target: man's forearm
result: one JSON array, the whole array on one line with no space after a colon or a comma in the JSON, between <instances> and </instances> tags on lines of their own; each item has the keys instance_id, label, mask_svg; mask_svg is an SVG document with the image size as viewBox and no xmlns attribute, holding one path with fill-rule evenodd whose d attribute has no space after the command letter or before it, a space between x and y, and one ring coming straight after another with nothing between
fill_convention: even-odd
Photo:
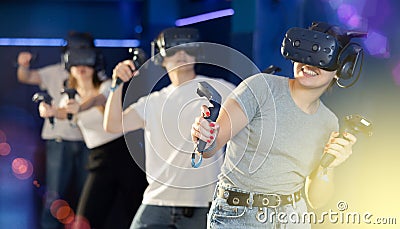
<instances>
[{"instance_id":1,"label":"man's forearm","mask_svg":"<svg viewBox=\"0 0 400 229\"><path fill-rule=\"evenodd\" d=\"M111 132L122 132L122 101L121 103L122 95L122 85L120 85L115 91L111 92L107 100L105 108L104 117L104 121L103 126L106 131Z\"/></svg>"},{"instance_id":2,"label":"man's forearm","mask_svg":"<svg viewBox=\"0 0 400 229\"><path fill-rule=\"evenodd\" d=\"M79 112L87 110L91 108L91 107L100 106L104 106L106 102L106 99L103 94L100 94L96 96L91 98L88 100L82 103L79 108Z\"/></svg>"}]
</instances>

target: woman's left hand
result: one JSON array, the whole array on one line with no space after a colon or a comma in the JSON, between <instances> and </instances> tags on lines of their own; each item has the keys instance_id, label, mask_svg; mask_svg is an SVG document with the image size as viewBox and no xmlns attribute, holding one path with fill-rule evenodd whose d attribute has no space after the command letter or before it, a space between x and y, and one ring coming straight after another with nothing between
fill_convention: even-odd
<instances>
[{"instance_id":1,"label":"woman's left hand","mask_svg":"<svg viewBox=\"0 0 400 229\"><path fill-rule=\"evenodd\" d=\"M80 108L80 104L74 99L69 99L65 107L67 113L76 114L78 113Z\"/></svg>"},{"instance_id":2,"label":"woman's left hand","mask_svg":"<svg viewBox=\"0 0 400 229\"><path fill-rule=\"evenodd\" d=\"M324 153L328 153L333 155L336 157L334 161L329 165L329 168L333 168L338 166L348 159L348 158L352 153L352 146L356 143L357 139L355 136L349 133L345 132L344 131L343 136L338 136L341 135L337 132L332 132L330 136L329 140L324 149Z\"/></svg>"}]
</instances>

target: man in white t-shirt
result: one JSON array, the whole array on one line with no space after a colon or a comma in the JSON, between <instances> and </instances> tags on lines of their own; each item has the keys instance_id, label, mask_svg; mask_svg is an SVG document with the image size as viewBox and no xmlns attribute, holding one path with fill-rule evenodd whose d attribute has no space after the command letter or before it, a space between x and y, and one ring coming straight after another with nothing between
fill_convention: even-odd
<instances>
[{"instance_id":1,"label":"man in white t-shirt","mask_svg":"<svg viewBox=\"0 0 400 229\"><path fill-rule=\"evenodd\" d=\"M43 229L51 228L51 229L64 227L50 212L51 205L55 200L60 199L67 200L70 205L75 205L80 195L87 173L86 167L89 151L84 142L80 129L75 125L71 125L68 120L55 119L53 126L50 122L48 118L46 118L43 125L42 132L42 137L46 142L46 190L42 215L41 224ZM33 55L29 52L21 52L18 56L18 66L17 73L18 81L25 84L38 85L50 95L53 99L52 104L59 104L61 97L61 91L64 87L64 83L68 78L69 73L65 70L65 66L61 63L51 65L38 69L30 69L30 62ZM64 52L73 47L77 48L82 47L94 47L93 38L85 33L71 33L68 38L68 44L65 48ZM39 112L47 112L43 108L44 102L39 105ZM73 195L69 193L70 185L74 187Z\"/></svg>"},{"instance_id":2,"label":"man in white t-shirt","mask_svg":"<svg viewBox=\"0 0 400 229\"><path fill-rule=\"evenodd\" d=\"M108 99L105 112L104 127L111 132L127 132L139 129L144 129L145 141L146 173L149 184L144 194L142 203L132 223L130 228L206 228L206 217L210 202L223 159L223 153L219 152L220 156L212 160L204 160L200 168L191 168L191 155L193 151L193 146L190 135L191 120L195 117L199 106L209 103L205 98L201 98L195 93L199 82L206 81L211 85L225 98L235 86L224 80L197 75L194 67L199 51L194 42L198 40L198 31L190 28L170 28L161 32L154 42L160 52L155 58L155 64L161 64L167 71L171 84L157 92L153 92L141 98L123 111L121 102L122 92L122 86L117 85L117 78L125 82L137 74L134 63L130 60L123 61L114 68L112 91ZM137 88L137 84L130 87Z\"/></svg>"}]
</instances>

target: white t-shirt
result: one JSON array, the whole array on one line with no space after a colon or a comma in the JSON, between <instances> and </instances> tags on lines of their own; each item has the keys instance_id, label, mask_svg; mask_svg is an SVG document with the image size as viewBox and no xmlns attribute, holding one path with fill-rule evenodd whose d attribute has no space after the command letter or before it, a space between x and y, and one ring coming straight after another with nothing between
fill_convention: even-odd
<instances>
[{"instance_id":1,"label":"white t-shirt","mask_svg":"<svg viewBox=\"0 0 400 229\"><path fill-rule=\"evenodd\" d=\"M99 107L93 107L86 110L78 113L76 117L77 119L77 124L81 130L85 142L88 148L91 149L100 146L113 140L123 135L123 133L109 133L104 130L103 125L104 114L102 109ZM99 93L104 95L105 99L108 97L111 85L111 80L107 80L101 83L99 90ZM62 100L60 106L63 106L67 102L68 98L66 95ZM79 103L81 98L77 94L76 99Z\"/></svg>"},{"instance_id":2,"label":"white t-shirt","mask_svg":"<svg viewBox=\"0 0 400 229\"><path fill-rule=\"evenodd\" d=\"M194 149L194 146L191 140L191 126L196 117L200 115L201 104L210 105L205 97L200 97L196 92L199 81L206 81L214 87L221 95L224 100L234 88L234 85L221 79L215 79L202 76L198 76L193 80L189 81L177 87L170 85L158 92L154 92L147 96L143 97L130 106L136 111L145 122L144 132L145 136L146 168L147 179L149 184L144 194L143 203L152 205L206 207L211 200L219 172L224 159L222 151L218 152L215 156L209 159L203 159L203 162L199 168L192 168L191 163L191 155ZM129 122L129 120L124 120L124 122Z\"/></svg>"},{"instance_id":3,"label":"white t-shirt","mask_svg":"<svg viewBox=\"0 0 400 229\"><path fill-rule=\"evenodd\" d=\"M57 64L51 65L38 69L39 74L42 82L40 86L43 90L47 90L48 94L53 98L53 104L58 105L60 102L61 97L62 99L61 91L64 87L64 81L68 78L69 74L61 63ZM73 141L82 141L83 139L82 133L78 127L71 125L68 120L55 119L55 124L53 128L50 123L48 118L46 118L43 125L42 132L42 138L47 140L59 138L66 140Z\"/></svg>"}]
</instances>

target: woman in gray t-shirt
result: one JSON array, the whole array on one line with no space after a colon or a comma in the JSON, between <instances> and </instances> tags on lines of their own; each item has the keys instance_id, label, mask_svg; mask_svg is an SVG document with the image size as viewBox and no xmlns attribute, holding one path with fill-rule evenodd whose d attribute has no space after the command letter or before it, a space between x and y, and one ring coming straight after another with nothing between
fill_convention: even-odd
<instances>
[{"instance_id":1,"label":"woman in gray t-shirt","mask_svg":"<svg viewBox=\"0 0 400 229\"><path fill-rule=\"evenodd\" d=\"M288 228L310 228L310 216L307 212L307 205L300 192L304 186L308 202L313 207L319 207L327 203L333 193L333 169L345 161L352 154L352 146L357 140L351 133L343 133L342 137L338 131L338 118L319 99L337 80L338 72L325 70L308 64L294 62L294 79L266 74L257 74L246 79L236 88L225 102L216 122L208 122L203 116L196 119L192 129L193 142L197 142L199 138L208 143L202 157L211 157L215 151L227 144L225 161L222 167L212 206L208 215L208 226L212 228L273 228L280 223ZM320 158L327 153L334 155L335 159L326 169L319 165ZM202 113L209 114L208 108L203 106Z\"/></svg>"}]
</instances>

